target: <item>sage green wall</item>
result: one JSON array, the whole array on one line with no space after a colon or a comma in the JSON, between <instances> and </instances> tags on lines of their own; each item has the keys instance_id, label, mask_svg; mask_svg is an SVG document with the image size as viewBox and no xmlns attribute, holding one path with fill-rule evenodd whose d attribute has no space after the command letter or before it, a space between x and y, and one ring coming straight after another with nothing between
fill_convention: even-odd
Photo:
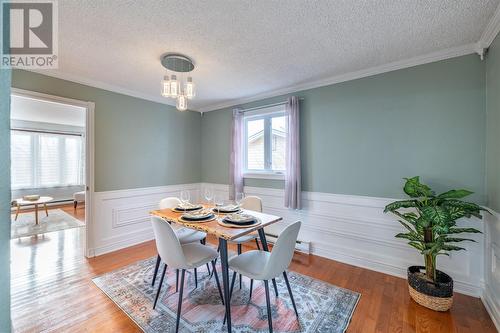
<instances>
[{"instance_id":1,"label":"sage green wall","mask_svg":"<svg viewBox=\"0 0 500 333\"><path fill-rule=\"evenodd\" d=\"M11 74L11 70L2 69L0 72L0 223L0 305L0 332L10 332L10 222L10 203L11 199L10 184L10 94Z\"/></svg>"},{"instance_id":2,"label":"sage green wall","mask_svg":"<svg viewBox=\"0 0 500 333\"><path fill-rule=\"evenodd\" d=\"M498 212L500 212L500 38L498 35L488 50L486 62L486 69L487 89L486 94L487 114L486 163L486 183L488 199L488 206Z\"/></svg>"},{"instance_id":3,"label":"sage green wall","mask_svg":"<svg viewBox=\"0 0 500 333\"><path fill-rule=\"evenodd\" d=\"M95 191L105 191L198 182L200 181L200 143L201 139L200 130L201 122L199 112L179 112L173 107L124 95L27 71L13 70L12 86L18 88L86 101L95 102Z\"/></svg>"},{"instance_id":4,"label":"sage green wall","mask_svg":"<svg viewBox=\"0 0 500 333\"><path fill-rule=\"evenodd\" d=\"M303 190L308 191L384 197L401 197L402 177L417 175L439 191L454 187L465 187L476 192L473 199L481 203L485 203L485 67L477 55L470 55L391 72L351 81L294 93L304 99L301 103L301 116L302 182ZM202 120L202 181L228 184L229 141L231 108L204 113ZM246 184L252 186L283 187L283 181L246 180ZM241 107L250 107L284 100L288 95L246 104Z\"/></svg>"}]
</instances>

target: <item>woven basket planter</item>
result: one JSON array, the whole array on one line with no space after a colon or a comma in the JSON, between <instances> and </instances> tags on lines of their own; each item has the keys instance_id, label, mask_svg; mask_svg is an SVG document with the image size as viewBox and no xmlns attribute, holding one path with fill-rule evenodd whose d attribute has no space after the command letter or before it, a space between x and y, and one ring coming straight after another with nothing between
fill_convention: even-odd
<instances>
[{"instance_id":1,"label":"woven basket planter","mask_svg":"<svg viewBox=\"0 0 500 333\"><path fill-rule=\"evenodd\" d=\"M422 274L425 274L425 267L421 266L410 266L407 272L408 278L409 293L413 300L419 304L435 311L447 311L451 308L453 301L453 281L451 277L444 273L438 270L436 271L437 279L436 283L431 282L424 278Z\"/></svg>"}]
</instances>

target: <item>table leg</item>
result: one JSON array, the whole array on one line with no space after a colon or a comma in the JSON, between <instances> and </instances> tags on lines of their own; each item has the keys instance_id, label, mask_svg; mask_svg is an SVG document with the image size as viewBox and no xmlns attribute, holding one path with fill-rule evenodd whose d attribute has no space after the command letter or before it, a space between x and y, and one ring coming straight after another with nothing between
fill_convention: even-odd
<instances>
[{"instance_id":1,"label":"table leg","mask_svg":"<svg viewBox=\"0 0 500 333\"><path fill-rule=\"evenodd\" d=\"M15 221L17 221L18 216L20 212L20 205L17 205L17 208L15 217Z\"/></svg>"},{"instance_id":2,"label":"table leg","mask_svg":"<svg viewBox=\"0 0 500 333\"><path fill-rule=\"evenodd\" d=\"M223 287L224 293L224 301L226 310L227 326L228 333L232 332L231 322L230 305L229 296L230 291L229 290L229 282L228 261L227 246L227 242L224 238L219 238L219 243L221 260L222 272Z\"/></svg>"},{"instance_id":3,"label":"table leg","mask_svg":"<svg viewBox=\"0 0 500 333\"><path fill-rule=\"evenodd\" d=\"M35 220L37 226L39 224L38 217L38 204L35 204Z\"/></svg>"},{"instance_id":4,"label":"table leg","mask_svg":"<svg viewBox=\"0 0 500 333\"><path fill-rule=\"evenodd\" d=\"M258 231L259 236L261 241L263 250L267 252L269 252L269 250L267 242L265 235L264 229L262 228L261 227ZM274 288L276 297L278 297L278 293L276 281L275 279L272 279L272 281Z\"/></svg>"},{"instance_id":5,"label":"table leg","mask_svg":"<svg viewBox=\"0 0 500 333\"><path fill-rule=\"evenodd\" d=\"M44 203L45 213L46 211L46 215L48 218L48 211L46 203Z\"/></svg>"}]
</instances>

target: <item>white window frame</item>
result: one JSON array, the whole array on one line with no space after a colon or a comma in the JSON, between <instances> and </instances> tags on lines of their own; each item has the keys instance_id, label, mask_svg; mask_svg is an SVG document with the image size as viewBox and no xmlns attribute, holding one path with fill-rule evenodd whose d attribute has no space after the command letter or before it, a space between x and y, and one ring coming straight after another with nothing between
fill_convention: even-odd
<instances>
[{"instance_id":1,"label":"white window frame","mask_svg":"<svg viewBox=\"0 0 500 333\"><path fill-rule=\"evenodd\" d=\"M285 116L285 105L280 105L260 109L255 111L251 111L245 112L243 119L243 178L266 179L284 180L285 170L272 170L272 137L271 139L272 118ZM248 163L248 141L247 130L249 121L262 120L264 120L264 166L265 170L261 170L247 169Z\"/></svg>"}]
</instances>

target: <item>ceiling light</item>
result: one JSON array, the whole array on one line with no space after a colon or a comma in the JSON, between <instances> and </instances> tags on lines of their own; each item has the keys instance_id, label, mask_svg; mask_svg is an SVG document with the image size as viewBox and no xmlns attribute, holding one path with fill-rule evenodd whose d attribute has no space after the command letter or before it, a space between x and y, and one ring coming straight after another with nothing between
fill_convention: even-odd
<instances>
[{"instance_id":1,"label":"ceiling light","mask_svg":"<svg viewBox=\"0 0 500 333\"><path fill-rule=\"evenodd\" d=\"M161 92L162 96L169 98L176 98L176 106L179 111L183 111L187 110L187 100L195 97L195 88L192 77L189 76L184 80L185 73L188 73L194 70L194 64L192 60L186 56L179 54L174 54L170 53L165 55L161 58L161 62L167 71L162 82L162 88Z\"/></svg>"}]
</instances>

